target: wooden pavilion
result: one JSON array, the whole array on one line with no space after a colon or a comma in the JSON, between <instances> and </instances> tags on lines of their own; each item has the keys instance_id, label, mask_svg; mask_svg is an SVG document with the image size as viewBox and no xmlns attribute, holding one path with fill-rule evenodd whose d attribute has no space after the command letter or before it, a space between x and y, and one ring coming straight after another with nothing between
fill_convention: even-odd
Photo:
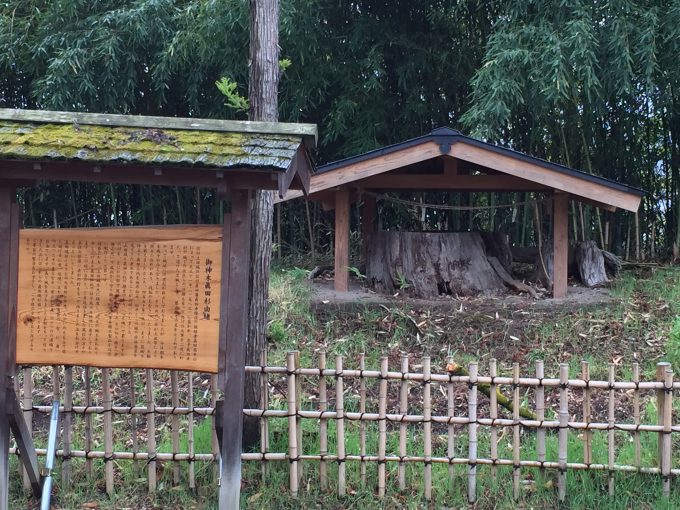
<instances>
[{"instance_id":1,"label":"wooden pavilion","mask_svg":"<svg viewBox=\"0 0 680 510\"><path fill-rule=\"evenodd\" d=\"M16 370L17 295L21 212L16 200L16 188L31 186L38 180L211 187L217 190L217 196L229 202L231 210L225 215L221 233L221 259L219 322L218 338L210 339L218 345L216 368L224 399L218 419L222 422L220 438L221 464L219 508L237 508L239 500L245 345L247 330L247 292L250 263L251 198L253 189L273 189L283 196L290 188L306 193L313 168L307 151L316 143L316 125L226 121L206 119L153 117L0 109L0 414L0 510L8 509L9 433L12 428L35 492L39 492L42 481L31 440L14 389L13 381ZM54 364L66 361L55 352Z\"/></svg>"},{"instance_id":2,"label":"wooden pavilion","mask_svg":"<svg viewBox=\"0 0 680 510\"><path fill-rule=\"evenodd\" d=\"M610 211L620 209L636 212L644 192L630 186L469 137L449 128L439 128L426 135L319 167L317 173L311 177L308 199L320 201L326 210L335 209L335 270L334 283L336 291L348 291L350 204L360 199L363 203L361 218L364 243L368 242L376 227L376 211L375 194L362 192L404 191L507 192L526 191L539 192L553 196L553 238L554 260L553 297L564 297L567 291L568 239L568 209L570 200L576 200ZM301 192L290 191L283 200L287 200L301 196Z\"/></svg>"}]
</instances>

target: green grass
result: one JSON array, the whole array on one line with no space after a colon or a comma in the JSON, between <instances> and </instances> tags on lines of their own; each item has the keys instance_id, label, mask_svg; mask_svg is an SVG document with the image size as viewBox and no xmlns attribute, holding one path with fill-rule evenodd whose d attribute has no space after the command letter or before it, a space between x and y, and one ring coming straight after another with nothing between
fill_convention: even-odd
<instances>
[{"instance_id":1,"label":"green grass","mask_svg":"<svg viewBox=\"0 0 680 510\"><path fill-rule=\"evenodd\" d=\"M547 376L556 376L560 361L569 363L571 377L580 375L582 359L590 361L592 378L606 379L609 362L616 362L618 380L630 378L633 360L640 362L644 378L653 378L656 362L666 359L680 365L680 269L668 267L637 274L626 272L616 281L612 290L618 301L610 306L578 310L522 311L496 303L466 303L462 313L455 304L450 310L417 309L406 304L388 308L366 308L343 312L313 312L308 303L311 291L304 269L273 269L270 294L269 365L284 365L286 352L299 349L302 366L315 366L319 349L327 351L328 366L332 366L335 355L344 355L346 368L357 368L359 353L365 353L367 368L377 369L381 356L389 356L392 370L396 370L401 353L409 353L412 367L426 354L432 357L433 371L443 371L447 355L453 355L459 364L478 359L482 374L490 357L498 358L500 374L508 375L513 362L521 362L523 375L531 373L535 360L545 359ZM397 490L397 464L387 464L387 495L382 501L376 497L377 465L368 463L366 484L361 483L359 462L347 462L348 496L336 496L337 463L329 463L330 490L322 491L318 484L318 462L304 462L300 497L294 501L288 494L288 462L269 462L267 480L261 483L260 462L244 463L243 508L306 508L369 509L380 508L466 508L467 466L456 466L451 479L447 465L433 465L433 501L423 499L422 464L407 464L407 490ZM522 469L523 487L519 501L513 500L511 468L499 468L495 482L489 467L478 466L478 509L547 508L651 509L680 507L680 487L674 478L670 499L663 499L659 476L615 473L615 496L608 497L606 472L568 472L567 501L559 504L555 488L556 472ZM55 474L56 500L60 509L82 508L83 503L97 501L102 509L127 508L216 508L217 489L214 480L214 464L196 462L197 492L188 491L186 464L182 464L182 485L172 488L172 463L159 463L159 491L153 498L146 495L145 463L116 462L116 494L110 499L104 493L103 461L94 461L94 476L86 476L83 460L73 460L73 486L66 492L60 484L59 462ZM287 419L270 420L270 452L287 450ZM11 486L12 508L27 508L31 504L21 486L16 459L12 459ZM635 449L630 434L616 432L617 464L633 464ZM319 431L316 420L303 420L303 452L318 453ZM210 452L212 439L209 420L196 421L196 452ZM643 466L655 466L656 434L641 433ZM607 463L607 432L593 433L593 462ZM346 453L359 454L359 423L346 422ZM409 425L408 452L412 455L422 454L422 425ZM583 455L583 442L576 432L569 432L569 461L579 462ZM315 409L317 401L313 399L316 378L304 379L303 409ZM522 431L522 459L535 458L535 433ZM434 455L446 456L446 429L434 426ZM345 401L347 412L360 408L355 386L347 379ZM367 423L367 453L378 452L377 424ZM398 426L388 426L387 454L398 452ZM457 428L456 456L467 456L466 428ZM488 428L479 429L479 457L488 457L489 442ZM158 451L171 451L170 427L161 426ZM501 457L512 458L510 429L498 445ZM548 460L557 460L557 435L547 433ZM643 401L648 423L655 421L656 411L653 400ZM114 387L126 388L126 372L112 372ZM335 452L336 423L329 421L329 451ZM285 399L274 390L270 407L285 409ZM413 413L419 410L420 387L412 386ZM117 438L116 449L130 449L126 439ZM367 382L368 395L377 393L377 382ZM137 395L145 392L142 380L135 380ZM74 448L79 447L83 436L74 435ZM46 372L42 386L49 387L50 374ZM158 388L158 402L169 397ZM186 450L186 435L181 433L181 448ZM680 441L675 439L674 450L680 449ZM272 384L284 384L272 376ZM680 398L674 405L680 411Z\"/></svg>"},{"instance_id":2,"label":"green grass","mask_svg":"<svg viewBox=\"0 0 680 510\"><path fill-rule=\"evenodd\" d=\"M377 464L367 463L365 484L360 478L360 462L347 461L347 497L339 497L334 493L337 476L337 464L329 462L328 466L331 489L322 492L318 485L318 463L304 462L302 490L298 500L292 500L282 488L288 486L288 463L270 463L267 484L252 483L245 491L244 498L251 508L467 508L467 466L457 465L451 478L447 464L433 464L433 500L427 503L423 497L423 464L407 464L407 486L405 492L397 489L397 463L387 463L387 494L382 501L375 497L377 482ZM567 472L567 500L560 505L556 492L556 471L548 470L543 474L537 469L521 468L522 479L533 483L523 484L519 500L514 500L512 494L512 468L498 466L496 480L492 478L492 467L479 465L477 471L478 500L474 508L485 509L540 508L602 509L635 508L677 508L680 503L680 493L675 489L668 500L663 497L659 476L614 473L615 493L611 498L607 491L609 476L607 472ZM615 439L619 444L616 463L625 464L634 462L634 443L627 440L630 435L618 432ZM595 432L592 443L593 462L607 464L607 432ZM641 434L642 466L654 466L656 434ZM350 421L345 429L347 454L359 454L359 425ZM304 426L303 439L305 453L318 453L318 426ZM272 430L272 451L286 451L286 422L279 422ZM583 457L583 441L574 433L569 435L568 456L571 462L579 462ZM523 459L536 458L535 433L523 431L521 441ZM423 425L409 426L407 451L412 454L422 451L421 434L415 434ZM557 432L547 432L547 461L557 461ZM367 452L377 452L377 425L370 422L367 426ZM479 435L479 456L489 458L489 429L482 428ZM511 435L503 437L499 444L499 455L504 458L512 458ZM463 432L457 435L455 456L467 456L467 435ZM398 434L396 425L388 433L387 452L398 452ZM259 465L246 465L247 479L259 478ZM332 420L329 424L329 443L332 452L336 442L335 426ZM446 443L439 440L433 452L434 456L446 456Z\"/></svg>"},{"instance_id":3,"label":"green grass","mask_svg":"<svg viewBox=\"0 0 680 510\"><path fill-rule=\"evenodd\" d=\"M498 358L501 372L507 374L513 361L521 361L526 375L536 359L545 360L547 375L556 376L559 362L569 362L571 377L581 374L581 360L589 360L592 378L606 379L609 362L617 363L617 379L630 379L632 362L639 361L645 378L652 378L656 363L671 354L666 343L680 313L680 271L675 268L662 268L645 275L624 274L611 289L619 301L610 306L532 314L527 320L518 319L512 310L468 309L463 316L452 312L432 313L407 307L386 309L368 308L347 313L315 317L313 326L323 330L323 336L310 344L306 324L298 319L292 329L304 339L301 356L314 364L314 350L326 349L330 359L337 354L346 356L346 367L355 367L359 353L366 353L367 367L376 368L382 354L393 360L402 352L409 352L416 363L422 355L430 355L440 368L447 354L453 354L459 363L478 359L482 365L492 356ZM454 479L450 479L447 465L433 465L434 494L432 503L423 500L422 465L408 465L408 487L403 493L396 489L397 465L388 464L388 493L383 501L376 500L376 464L368 465L366 485L361 484L359 463L347 462L348 497L338 498L332 489L324 493L319 490L317 463L306 462L300 499L292 502L282 488L288 485L288 466L284 463L270 463L270 477L265 484L258 483L259 464L245 466L252 481L243 494L251 508L455 508L466 507L466 466L456 466ZM663 498L659 476L618 472L614 476L616 490L613 498L608 495L608 473L569 471L567 501L560 505L555 490L556 473L548 470L543 480L538 470L522 469L522 478L536 483L523 486L519 502L512 499L511 469L499 468L496 483L492 480L490 467L479 466L477 508L674 508L680 506L680 495L674 486L670 499ZM616 432L616 463L632 464L636 454L630 434ZM306 453L318 453L318 425L310 420L304 423L304 449ZM593 438L593 462L607 464L607 432L595 432ZM655 466L656 434L642 434L642 465ZM272 451L286 451L287 424L283 420L277 427L272 420ZM578 462L583 458L583 442L576 432L569 432L569 461ZM349 421L346 426L347 453L359 454L358 424ZM535 458L535 436L533 432L522 432L522 459ZM409 425L409 453L422 453L420 428ZM367 452L377 452L377 434L375 424L367 424ZM547 433L548 460L557 460L557 434ZM387 452L397 452L398 433L393 429L388 436ZM465 457L467 440L464 431L457 438L457 455ZM480 429L480 455L488 456L488 434ZM275 345L270 358L282 359L290 345ZM346 410L357 410L358 400L350 391L346 396ZM499 448L505 458L511 458L510 439L506 436ZM646 408L648 423L654 422L656 410L652 401ZM329 423L330 450L334 452L335 424ZM445 442L440 440L434 455L445 455ZM335 482L336 465L329 465L331 484ZM307 312L298 314L298 318L309 316Z\"/></svg>"}]
</instances>

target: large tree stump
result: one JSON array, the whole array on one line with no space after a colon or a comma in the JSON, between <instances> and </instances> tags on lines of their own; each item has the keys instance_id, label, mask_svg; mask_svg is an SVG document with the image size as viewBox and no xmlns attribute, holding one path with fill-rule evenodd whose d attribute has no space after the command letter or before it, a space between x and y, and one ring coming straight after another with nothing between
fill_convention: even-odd
<instances>
[{"instance_id":1,"label":"large tree stump","mask_svg":"<svg viewBox=\"0 0 680 510\"><path fill-rule=\"evenodd\" d=\"M578 267L580 277L583 284L589 287L592 287L608 283L608 280L605 269L605 260L602 252L597 246L596 241L587 241L578 245L576 249L576 260Z\"/></svg>"},{"instance_id":2,"label":"large tree stump","mask_svg":"<svg viewBox=\"0 0 680 510\"><path fill-rule=\"evenodd\" d=\"M504 288L503 282L489 263L484 243L479 232L446 233L438 232L425 233L409 232L377 232L369 245L366 275L369 283L377 292L393 294L398 291L412 297L430 298L442 295L470 296L485 293L494 293Z\"/></svg>"}]
</instances>

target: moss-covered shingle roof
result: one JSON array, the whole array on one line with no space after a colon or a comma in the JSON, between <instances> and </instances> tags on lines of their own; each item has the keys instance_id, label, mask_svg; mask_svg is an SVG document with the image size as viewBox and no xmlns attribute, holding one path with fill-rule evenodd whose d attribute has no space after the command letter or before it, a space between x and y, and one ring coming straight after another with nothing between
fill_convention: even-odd
<instances>
[{"instance_id":1,"label":"moss-covered shingle roof","mask_svg":"<svg viewBox=\"0 0 680 510\"><path fill-rule=\"evenodd\" d=\"M301 137L288 135L149 128L48 123L31 123L0 120L0 159L58 160L82 160L97 163L122 162L159 165L196 165L223 168L246 167L265 167L286 170L301 142Z\"/></svg>"}]
</instances>

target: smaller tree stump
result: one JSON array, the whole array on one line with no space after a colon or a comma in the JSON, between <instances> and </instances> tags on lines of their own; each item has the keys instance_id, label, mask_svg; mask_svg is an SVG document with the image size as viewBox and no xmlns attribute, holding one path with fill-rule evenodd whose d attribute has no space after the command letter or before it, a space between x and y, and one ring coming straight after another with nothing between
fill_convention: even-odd
<instances>
[{"instance_id":1,"label":"smaller tree stump","mask_svg":"<svg viewBox=\"0 0 680 510\"><path fill-rule=\"evenodd\" d=\"M610 252L602 250L602 252L604 259L605 268L610 276L617 277L622 268L622 262L621 258L614 254Z\"/></svg>"},{"instance_id":2,"label":"smaller tree stump","mask_svg":"<svg viewBox=\"0 0 680 510\"><path fill-rule=\"evenodd\" d=\"M609 282L605 269L605 262L603 254L595 242L591 240L578 244L576 251L576 260L580 277L583 284L589 287L593 287L604 284Z\"/></svg>"}]
</instances>

